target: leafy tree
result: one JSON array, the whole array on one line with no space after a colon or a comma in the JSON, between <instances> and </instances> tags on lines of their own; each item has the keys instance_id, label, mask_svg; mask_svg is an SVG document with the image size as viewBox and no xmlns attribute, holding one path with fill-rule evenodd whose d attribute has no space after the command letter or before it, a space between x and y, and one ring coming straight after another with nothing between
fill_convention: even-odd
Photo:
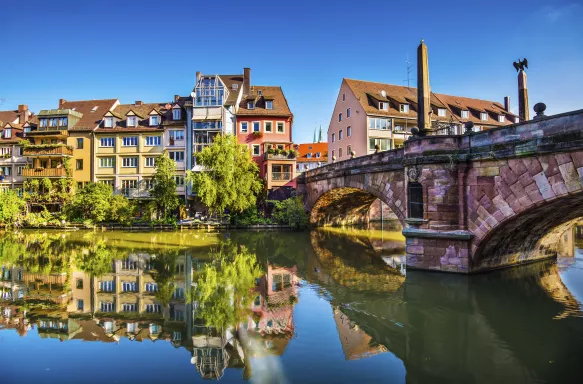
<instances>
[{"instance_id":1,"label":"leafy tree","mask_svg":"<svg viewBox=\"0 0 583 384\"><path fill-rule=\"evenodd\" d=\"M112 197L113 190L111 186L101 183L88 183L87 185L76 193L71 203L66 206L66 210L69 216L69 217L90 220L94 222L101 222L107 219L110 208L110 201Z\"/></svg>"},{"instance_id":2,"label":"leafy tree","mask_svg":"<svg viewBox=\"0 0 583 384\"><path fill-rule=\"evenodd\" d=\"M298 229L307 228L309 221L302 199L296 196L297 197L292 197L282 201L272 201L275 206L273 217L279 224L288 225L293 228Z\"/></svg>"},{"instance_id":3,"label":"leafy tree","mask_svg":"<svg viewBox=\"0 0 583 384\"><path fill-rule=\"evenodd\" d=\"M133 201L128 199L122 195L112 195L109 200L109 211L108 220L119 223L124 224L129 224L135 218L136 205Z\"/></svg>"},{"instance_id":4,"label":"leafy tree","mask_svg":"<svg viewBox=\"0 0 583 384\"><path fill-rule=\"evenodd\" d=\"M259 171L257 164L252 160L251 155L247 147L238 143L235 135L216 135L213 144L196 154L196 163L205 169L201 172L187 172L186 180L192 184L193 188L206 206L213 212L223 213L226 208L234 212L241 212L256 204L257 194L262 190L262 183L258 177Z\"/></svg>"},{"instance_id":5,"label":"leafy tree","mask_svg":"<svg viewBox=\"0 0 583 384\"><path fill-rule=\"evenodd\" d=\"M150 192L150 196L153 197L153 203L158 213L158 218L166 218L179 206L179 201L176 192L176 187L177 187L175 179L176 165L174 161L170 159L166 151L156 160L156 170L152 180L154 185Z\"/></svg>"},{"instance_id":6,"label":"leafy tree","mask_svg":"<svg viewBox=\"0 0 583 384\"><path fill-rule=\"evenodd\" d=\"M21 220L23 216L25 211L26 205L25 201L20 197L12 190L9 190L4 192L0 192L0 225L7 226L13 225Z\"/></svg>"},{"instance_id":7,"label":"leafy tree","mask_svg":"<svg viewBox=\"0 0 583 384\"><path fill-rule=\"evenodd\" d=\"M220 329L225 329L236 325L242 321L249 315L251 303L255 295L253 291L256 279L261 276L263 272L257 262L255 254L250 253L244 246L239 247L228 241L210 253L212 261L203 267L199 274L196 285L193 291L192 297L199 302L199 316L210 326Z\"/></svg>"}]
</instances>

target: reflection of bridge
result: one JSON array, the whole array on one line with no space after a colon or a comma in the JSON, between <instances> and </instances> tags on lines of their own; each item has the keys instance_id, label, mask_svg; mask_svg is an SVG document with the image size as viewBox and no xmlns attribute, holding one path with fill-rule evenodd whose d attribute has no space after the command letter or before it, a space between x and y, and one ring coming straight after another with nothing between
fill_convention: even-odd
<instances>
[{"instance_id":1,"label":"reflection of bridge","mask_svg":"<svg viewBox=\"0 0 583 384\"><path fill-rule=\"evenodd\" d=\"M390 207L405 227L403 233L407 239L407 267L466 273L512 265L552 256L555 252L539 252L540 240L550 229L583 215L583 110L550 117L544 117L523 123L461 136L442 136L416 137L406 142L404 148L339 162L307 172L305 176L306 207L311 211L311 222L315 225L349 224L366 222L370 205L378 198ZM414 213L410 206L417 207Z\"/></svg>"}]
</instances>

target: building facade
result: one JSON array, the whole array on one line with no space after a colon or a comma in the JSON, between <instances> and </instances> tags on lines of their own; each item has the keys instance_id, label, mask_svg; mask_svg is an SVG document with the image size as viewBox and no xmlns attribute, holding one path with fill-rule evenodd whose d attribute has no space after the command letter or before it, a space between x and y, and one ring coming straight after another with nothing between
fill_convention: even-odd
<instances>
[{"instance_id":1,"label":"building facade","mask_svg":"<svg viewBox=\"0 0 583 384\"><path fill-rule=\"evenodd\" d=\"M328 143L324 142L314 143L300 144L296 145L298 153L297 162L297 174L317 168L328 163Z\"/></svg>"},{"instance_id":2,"label":"building facade","mask_svg":"<svg viewBox=\"0 0 583 384\"><path fill-rule=\"evenodd\" d=\"M19 105L17 110L11 111L0 111L0 190L14 190L21 191L23 187L23 171L26 166L26 159L23 155L19 141L24 139L24 130L29 128L35 124L35 118L26 105Z\"/></svg>"},{"instance_id":3,"label":"building facade","mask_svg":"<svg viewBox=\"0 0 583 384\"><path fill-rule=\"evenodd\" d=\"M417 89L413 88L344 78L342 82L328 130L329 162L349 159L352 151L357 157L373 153L377 150L383 151L401 147L410 134L410 128L417 126ZM433 134L462 134L464 123L470 121L474 123L473 131L477 131L517 123L519 117L510 112L509 99L505 97L504 106L497 102L441 94L431 93L431 115Z\"/></svg>"}]
</instances>

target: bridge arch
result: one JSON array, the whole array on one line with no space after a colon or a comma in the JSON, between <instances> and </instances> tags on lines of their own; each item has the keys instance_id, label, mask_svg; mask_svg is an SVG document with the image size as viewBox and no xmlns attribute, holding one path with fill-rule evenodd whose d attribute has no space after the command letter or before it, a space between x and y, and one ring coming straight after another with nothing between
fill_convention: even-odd
<instances>
[{"instance_id":1,"label":"bridge arch","mask_svg":"<svg viewBox=\"0 0 583 384\"><path fill-rule=\"evenodd\" d=\"M555 246L566 228L565 224L583 216L583 151L535 156L518 159L510 159L502 162L498 176L491 177L492 184L489 188L486 182L478 190L483 191L470 199L471 209L469 220L469 228L475 235L472 246L472 270L489 269L532 261L539 259L555 256L557 251Z\"/></svg>"},{"instance_id":2,"label":"bridge arch","mask_svg":"<svg viewBox=\"0 0 583 384\"><path fill-rule=\"evenodd\" d=\"M306 207L310 213L310 223L317 226L336 225L363 224L368 222L368 213L372 204L378 199L388 206L402 224L405 225L406 211L406 203L404 171L387 171L375 173L355 175L321 180L312 182L306 194Z\"/></svg>"}]
</instances>

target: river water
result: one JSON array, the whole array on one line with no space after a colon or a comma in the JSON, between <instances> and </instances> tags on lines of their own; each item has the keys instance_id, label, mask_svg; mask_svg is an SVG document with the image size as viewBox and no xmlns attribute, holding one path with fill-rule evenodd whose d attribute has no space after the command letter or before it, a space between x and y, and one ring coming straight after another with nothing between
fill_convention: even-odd
<instances>
[{"instance_id":1,"label":"river water","mask_svg":"<svg viewBox=\"0 0 583 384\"><path fill-rule=\"evenodd\" d=\"M404 270L404 240L397 229L389 225L371 230L334 229L305 232L245 232L215 233L190 231L166 233L82 232L27 231L15 234L0 233L1 296L0 301L0 383L58 382L63 383L195 383L209 378L233 383L247 380L258 383L449 382L578 382L583 348L583 320L580 309L583 296L583 242L575 230L566 242L573 252L555 260L473 276L454 275Z\"/></svg>"}]
</instances>

